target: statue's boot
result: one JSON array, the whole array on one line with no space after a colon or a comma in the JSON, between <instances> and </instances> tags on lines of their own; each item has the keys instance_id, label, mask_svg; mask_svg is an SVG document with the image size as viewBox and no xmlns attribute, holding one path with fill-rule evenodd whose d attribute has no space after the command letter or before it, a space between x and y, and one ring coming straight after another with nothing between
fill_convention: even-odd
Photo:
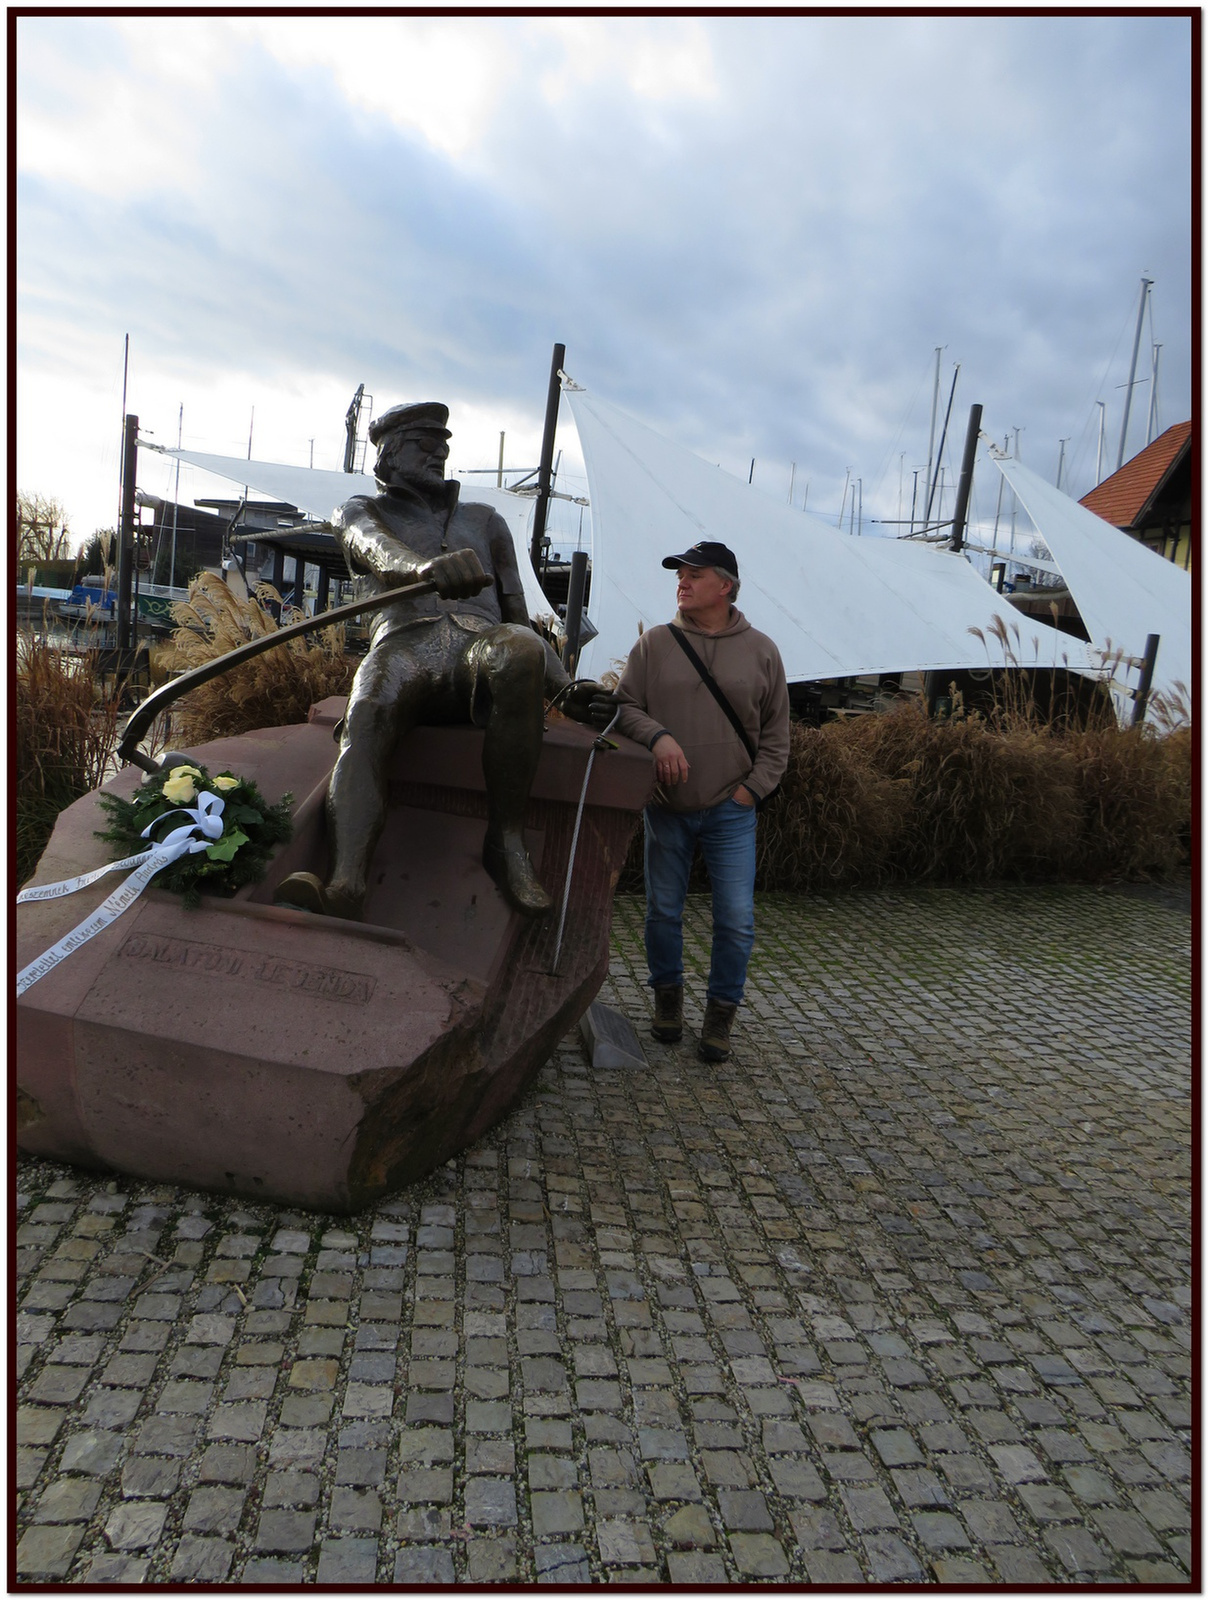
<instances>
[{"instance_id":1,"label":"statue's boot","mask_svg":"<svg viewBox=\"0 0 1208 1600\"><path fill-rule=\"evenodd\" d=\"M328 886L314 873L299 871L288 875L276 889L273 903L291 906L317 914L333 916L351 920L361 920L361 903L359 898L346 893L333 886Z\"/></svg>"},{"instance_id":2,"label":"statue's boot","mask_svg":"<svg viewBox=\"0 0 1208 1600\"><path fill-rule=\"evenodd\" d=\"M483 849L483 865L501 890L508 903L521 914L534 917L546 914L552 908L552 900L541 885L519 832L506 831L496 834L488 830Z\"/></svg>"}]
</instances>

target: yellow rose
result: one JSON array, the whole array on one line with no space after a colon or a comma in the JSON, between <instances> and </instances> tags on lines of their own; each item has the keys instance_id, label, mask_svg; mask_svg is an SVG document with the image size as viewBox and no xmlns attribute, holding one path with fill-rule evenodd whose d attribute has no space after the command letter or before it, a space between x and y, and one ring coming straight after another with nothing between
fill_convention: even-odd
<instances>
[{"instance_id":1,"label":"yellow rose","mask_svg":"<svg viewBox=\"0 0 1208 1600\"><path fill-rule=\"evenodd\" d=\"M176 766L172 769L169 775L171 779L179 779L183 774L188 774L196 778L201 778L201 771L194 766L186 764Z\"/></svg>"},{"instance_id":2,"label":"yellow rose","mask_svg":"<svg viewBox=\"0 0 1208 1600\"><path fill-rule=\"evenodd\" d=\"M235 777L228 775L221 775L212 779L212 783L214 788L221 791L228 791L240 785L241 780Z\"/></svg>"},{"instance_id":3,"label":"yellow rose","mask_svg":"<svg viewBox=\"0 0 1208 1600\"><path fill-rule=\"evenodd\" d=\"M164 784L162 792L165 799L175 804L186 805L196 798L196 789L189 769L181 767L175 770L174 775Z\"/></svg>"}]
</instances>

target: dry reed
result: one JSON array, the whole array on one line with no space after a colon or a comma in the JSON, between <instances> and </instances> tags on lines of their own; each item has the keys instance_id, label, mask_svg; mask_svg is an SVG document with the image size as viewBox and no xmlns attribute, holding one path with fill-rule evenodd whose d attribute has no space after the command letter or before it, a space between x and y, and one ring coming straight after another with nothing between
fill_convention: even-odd
<instances>
[{"instance_id":1,"label":"dry reed","mask_svg":"<svg viewBox=\"0 0 1208 1600\"><path fill-rule=\"evenodd\" d=\"M16 788L16 868L18 887L30 878L49 839L59 811L101 784L118 741L118 709L122 686L98 692L85 659L54 647L39 635L20 629L17 636L15 686Z\"/></svg>"},{"instance_id":2,"label":"dry reed","mask_svg":"<svg viewBox=\"0 0 1208 1600\"><path fill-rule=\"evenodd\" d=\"M896 882L940 883L1157 881L1178 878L1191 868L1194 737L1186 722L1171 732L1098 726L1075 731L1062 718L1045 727L1030 713L1017 718L1005 713L992 722L975 716L932 719L919 704L906 703L891 712L808 728L793 725L789 766L780 790L761 814L756 878L760 888L815 892ZM638 891L642 882L642 838L639 830L619 887ZM698 863L691 887L707 886Z\"/></svg>"},{"instance_id":3,"label":"dry reed","mask_svg":"<svg viewBox=\"0 0 1208 1600\"><path fill-rule=\"evenodd\" d=\"M187 746L256 729L305 721L311 705L329 696L347 694L359 662L344 652L344 627L337 625L289 641L188 692L173 710L172 742ZM271 585L259 584L253 596L242 602L213 574L201 574L191 583L188 600L172 607L177 627L172 638L172 668L187 671L293 622L302 615L282 606L280 623L268 608L281 600Z\"/></svg>"}]
</instances>

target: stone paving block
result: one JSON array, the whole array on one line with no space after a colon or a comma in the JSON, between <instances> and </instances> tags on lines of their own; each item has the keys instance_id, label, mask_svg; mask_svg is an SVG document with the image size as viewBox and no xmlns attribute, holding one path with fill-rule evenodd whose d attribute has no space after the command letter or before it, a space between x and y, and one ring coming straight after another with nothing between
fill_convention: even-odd
<instances>
[{"instance_id":1,"label":"stone paving block","mask_svg":"<svg viewBox=\"0 0 1208 1600\"><path fill-rule=\"evenodd\" d=\"M267 1508L292 1507L308 1507L318 1504L320 1481L314 1473L298 1471L273 1471L268 1474L263 1491L262 1504Z\"/></svg>"},{"instance_id":2,"label":"stone paving block","mask_svg":"<svg viewBox=\"0 0 1208 1600\"><path fill-rule=\"evenodd\" d=\"M1127 1556L1142 1557L1163 1554L1162 1542L1145 1520L1134 1513L1117 1509L1105 1509L1093 1512L1092 1521L1099 1535L1112 1550Z\"/></svg>"},{"instance_id":3,"label":"stone paving block","mask_svg":"<svg viewBox=\"0 0 1208 1600\"><path fill-rule=\"evenodd\" d=\"M455 1577L453 1558L449 1550L435 1546L416 1546L399 1551L395 1559L393 1577L394 1584L400 1586L442 1584L453 1584Z\"/></svg>"},{"instance_id":4,"label":"stone paving block","mask_svg":"<svg viewBox=\"0 0 1208 1600\"><path fill-rule=\"evenodd\" d=\"M35 1523L57 1523L88 1522L101 1497L101 1486L91 1480L83 1478L60 1478L50 1485L38 1501L34 1513Z\"/></svg>"},{"instance_id":5,"label":"stone paving block","mask_svg":"<svg viewBox=\"0 0 1208 1600\"><path fill-rule=\"evenodd\" d=\"M948 1549L964 1549L969 1547L970 1541L956 1516L942 1512L918 1512L911 1515L911 1521L922 1544L930 1551L942 1551Z\"/></svg>"},{"instance_id":6,"label":"stone paving block","mask_svg":"<svg viewBox=\"0 0 1208 1600\"><path fill-rule=\"evenodd\" d=\"M321 1545L316 1582L321 1585L372 1584L375 1580L378 1549L378 1541L371 1538L328 1538Z\"/></svg>"},{"instance_id":7,"label":"stone paving block","mask_svg":"<svg viewBox=\"0 0 1208 1600\"><path fill-rule=\"evenodd\" d=\"M156 1501L126 1501L115 1508L105 1523L104 1533L111 1547L117 1550L133 1550L144 1549L155 1544L161 1534L167 1515L167 1507Z\"/></svg>"},{"instance_id":8,"label":"stone paving block","mask_svg":"<svg viewBox=\"0 0 1208 1600\"><path fill-rule=\"evenodd\" d=\"M670 1552L667 1558L668 1580L671 1584L691 1587L724 1584L728 1581L725 1564L721 1556L692 1551L688 1552Z\"/></svg>"},{"instance_id":9,"label":"stone paving block","mask_svg":"<svg viewBox=\"0 0 1208 1600\"><path fill-rule=\"evenodd\" d=\"M871 1582L877 1584L912 1582L922 1578L923 1570L915 1553L900 1537L890 1533L869 1533L861 1540L867 1557Z\"/></svg>"},{"instance_id":10,"label":"stone paving block","mask_svg":"<svg viewBox=\"0 0 1208 1600\"><path fill-rule=\"evenodd\" d=\"M183 1534L174 1554L170 1570L170 1577L179 1582L221 1584L227 1579L234 1559L234 1546L225 1539Z\"/></svg>"},{"instance_id":11,"label":"stone paving block","mask_svg":"<svg viewBox=\"0 0 1208 1600\"><path fill-rule=\"evenodd\" d=\"M841 1550L846 1549L847 1541L832 1510L808 1508L790 1510L790 1521L798 1546L804 1550Z\"/></svg>"},{"instance_id":12,"label":"stone paving block","mask_svg":"<svg viewBox=\"0 0 1208 1600\"><path fill-rule=\"evenodd\" d=\"M80 1524L57 1525L33 1525L20 1536L16 1551L16 1568L18 1575L32 1580L40 1578L60 1578L65 1575L83 1538L85 1528Z\"/></svg>"},{"instance_id":13,"label":"stone paving block","mask_svg":"<svg viewBox=\"0 0 1208 1600\"><path fill-rule=\"evenodd\" d=\"M656 1500L679 1500L698 1501L702 1498L700 1485L692 1468L685 1462L657 1462L647 1466L646 1471Z\"/></svg>"},{"instance_id":14,"label":"stone paving block","mask_svg":"<svg viewBox=\"0 0 1208 1600\"><path fill-rule=\"evenodd\" d=\"M810 1583L816 1586L825 1587L866 1583L866 1579L858 1560L847 1551L809 1550L803 1554L803 1560Z\"/></svg>"},{"instance_id":15,"label":"stone paving block","mask_svg":"<svg viewBox=\"0 0 1208 1600\"><path fill-rule=\"evenodd\" d=\"M995 1545L990 1548L989 1554L998 1582L1015 1585L1034 1584L1053 1585L1057 1580L1035 1549L1026 1546L1012 1545Z\"/></svg>"},{"instance_id":16,"label":"stone paving block","mask_svg":"<svg viewBox=\"0 0 1208 1600\"><path fill-rule=\"evenodd\" d=\"M313 1541L316 1519L312 1512L285 1510L265 1510L261 1514L253 1543L254 1550L285 1554L309 1551Z\"/></svg>"},{"instance_id":17,"label":"stone paving block","mask_svg":"<svg viewBox=\"0 0 1208 1600\"><path fill-rule=\"evenodd\" d=\"M153 1416L142 1423L134 1436L133 1449L138 1453L186 1457L192 1453L199 1431L199 1424L189 1417Z\"/></svg>"},{"instance_id":18,"label":"stone paving block","mask_svg":"<svg viewBox=\"0 0 1208 1600\"><path fill-rule=\"evenodd\" d=\"M1019 1487L1019 1498L1030 1515L1038 1522L1044 1524L1055 1522L1077 1520L1078 1510L1074 1503L1064 1491L1053 1485L1024 1484Z\"/></svg>"},{"instance_id":19,"label":"stone paving block","mask_svg":"<svg viewBox=\"0 0 1208 1600\"><path fill-rule=\"evenodd\" d=\"M967 1558L938 1557L932 1560L931 1567L937 1583L957 1587L985 1585L992 1581L991 1572L979 1563Z\"/></svg>"},{"instance_id":20,"label":"stone paving block","mask_svg":"<svg viewBox=\"0 0 1208 1600\"><path fill-rule=\"evenodd\" d=\"M88 1567L84 1582L96 1585L111 1585L123 1588L130 1588L143 1584L150 1565L149 1558L109 1553L102 1553L93 1557Z\"/></svg>"},{"instance_id":21,"label":"stone paving block","mask_svg":"<svg viewBox=\"0 0 1208 1600\"><path fill-rule=\"evenodd\" d=\"M601 1561L607 1566L633 1566L654 1565L658 1559L649 1530L643 1523L615 1520L609 1520L596 1523L595 1532Z\"/></svg>"},{"instance_id":22,"label":"stone paving block","mask_svg":"<svg viewBox=\"0 0 1208 1600\"><path fill-rule=\"evenodd\" d=\"M266 1587L270 1586L297 1587L302 1583L305 1570L303 1563L284 1559L262 1558L253 1557L247 1561L237 1581L243 1586Z\"/></svg>"},{"instance_id":23,"label":"stone paving block","mask_svg":"<svg viewBox=\"0 0 1208 1600\"><path fill-rule=\"evenodd\" d=\"M530 1495L530 1509L535 1537L540 1538L556 1534L577 1532L584 1527L584 1514L581 1494L571 1488L549 1492L535 1492ZM475 1520L469 1513L469 1492L467 1487L467 1520Z\"/></svg>"},{"instance_id":24,"label":"stone paving block","mask_svg":"<svg viewBox=\"0 0 1208 1600\"><path fill-rule=\"evenodd\" d=\"M242 1490L214 1485L199 1485L192 1493L185 1511L183 1526L185 1530L199 1534L232 1534L238 1526L246 1496Z\"/></svg>"},{"instance_id":25,"label":"stone paving block","mask_svg":"<svg viewBox=\"0 0 1208 1600\"><path fill-rule=\"evenodd\" d=\"M581 1545L572 1544L551 1544L539 1546L534 1553L536 1571L538 1584L566 1585L573 1584L589 1584L591 1580L590 1567L586 1552Z\"/></svg>"},{"instance_id":26,"label":"stone paving block","mask_svg":"<svg viewBox=\"0 0 1208 1600\"><path fill-rule=\"evenodd\" d=\"M514 1537L506 1535L471 1539L466 1542L467 1569L470 1582L480 1584L509 1583L515 1580L517 1573L516 1547Z\"/></svg>"},{"instance_id":27,"label":"stone paving block","mask_svg":"<svg viewBox=\"0 0 1208 1600\"><path fill-rule=\"evenodd\" d=\"M1109 1570L1112 1564L1110 1556L1088 1529L1081 1527L1057 1527L1044 1530L1043 1543L1056 1557L1066 1572L1072 1575L1093 1574Z\"/></svg>"},{"instance_id":28,"label":"stone paving block","mask_svg":"<svg viewBox=\"0 0 1208 1600\"><path fill-rule=\"evenodd\" d=\"M448 1510L432 1506L422 1506L400 1510L394 1520L393 1535L401 1542L411 1544L417 1543L448 1542L451 1536L452 1524L451 1515Z\"/></svg>"},{"instance_id":29,"label":"stone paving block","mask_svg":"<svg viewBox=\"0 0 1208 1600\"><path fill-rule=\"evenodd\" d=\"M15 1449L15 1460L14 1483L17 1489L28 1489L35 1485L50 1451L25 1447Z\"/></svg>"},{"instance_id":30,"label":"stone paving block","mask_svg":"<svg viewBox=\"0 0 1208 1600\"><path fill-rule=\"evenodd\" d=\"M1004 1501L965 1500L960 1503L959 1512L975 1543L990 1545L1002 1543L1021 1543L1025 1537L1009 1505Z\"/></svg>"},{"instance_id":31,"label":"stone paving block","mask_svg":"<svg viewBox=\"0 0 1208 1600\"><path fill-rule=\"evenodd\" d=\"M121 1435L87 1430L73 1435L66 1440L60 1465L62 1471L83 1473L103 1477L109 1473L122 1454L126 1441Z\"/></svg>"}]
</instances>

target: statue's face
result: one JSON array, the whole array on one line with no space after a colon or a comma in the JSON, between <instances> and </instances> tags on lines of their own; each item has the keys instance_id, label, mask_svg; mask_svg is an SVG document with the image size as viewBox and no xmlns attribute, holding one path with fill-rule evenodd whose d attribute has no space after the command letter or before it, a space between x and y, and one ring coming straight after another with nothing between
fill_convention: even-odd
<instances>
[{"instance_id":1,"label":"statue's face","mask_svg":"<svg viewBox=\"0 0 1208 1600\"><path fill-rule=\"evenodd\" d=\"M448 442L441 433L416 431L389 435L382 441L374 474L383 483L407 482L428 485L444 483L444 466L449 454Z\"/></svg>"}]
</instances>

